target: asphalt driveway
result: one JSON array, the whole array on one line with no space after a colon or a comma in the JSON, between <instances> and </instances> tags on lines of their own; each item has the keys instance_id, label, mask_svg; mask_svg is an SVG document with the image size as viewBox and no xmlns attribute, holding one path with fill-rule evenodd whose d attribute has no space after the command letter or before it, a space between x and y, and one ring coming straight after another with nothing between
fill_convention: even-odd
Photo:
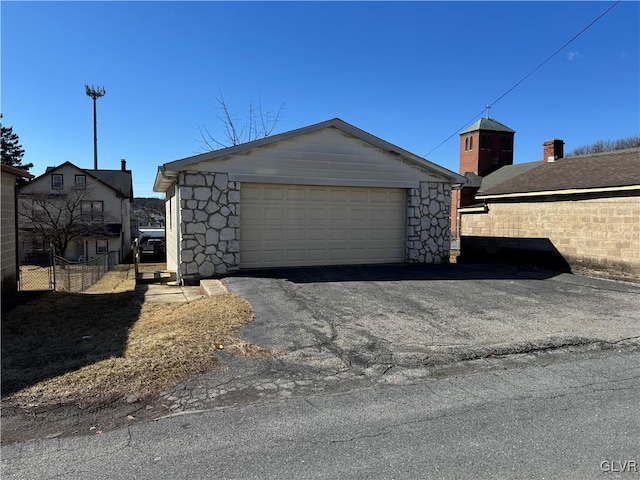
<instances>
[{"instance_id":1,"label":"asphalt driveway","mask_svg":"<svg viewBox=\"0 0 640 480\"><path fill-rule=\"evenodd\" d=\"M249 360L226 357L227 369L198 377L165 396L174 410L235 404L274 394L286 397L300 390L338 388L353 388L354 383L366 381L400 381L426 375L429 368L468 360L479 361L509 354L530 354L562 348L597 349L640 344L640 285L509 266L452 264L439 266L406 265L390 266L304 268L249 272L225 278L223 282L229 289L247 299L255 310L255 322L243 330L243 336L248 342L280 352L272 359Z\"/></svg>"},{"instance_id":2,"label":"asphalt driveway","mask_svg":"<svg viewBox=\"0 0 640 480\"><path fill-rule=\"evenodd\" d=\"M330 351L351 367L368 367L375 363L414 366L444 361L452 356L473 357L491 351L502 353L592 342L612 343L634 338L640 340L640 286L577 276L506 266L471 265L423 266L388 266L294 269L262 272L228 278L224 282L230 289L246 298L254 308L257 321L243 332L247 340L262 346L294 352L306 349Z\"/></svg>"}]
</instances>

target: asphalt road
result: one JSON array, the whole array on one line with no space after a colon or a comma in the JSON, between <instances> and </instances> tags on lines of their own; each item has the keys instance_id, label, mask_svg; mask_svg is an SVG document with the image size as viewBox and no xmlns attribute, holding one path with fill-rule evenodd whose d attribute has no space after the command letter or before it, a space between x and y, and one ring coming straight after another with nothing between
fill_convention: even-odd
<instances>
[{"instance_id":1,"label":"asphalt road","mask_svg":"<svg viewBox=\"0 0 640 480\"><path fill-rule=\"evenodd\" d=\"M528 355L506 369L497 359L493 368L484 371L428 377L402 385L383 384L342 393L301 396L242 406L180 415L95 436L57 439L2 447L2 479L12 479L227 479L404 478L459 479L544 479L638 478L640 457L640 351L637 346L616 350L592 351L569 355Z\"/></svg>"},{"instance_id":2,"label":"asphalt road","mask_svg":"<svg viewBox=\"0 0 640 480\"><path fill-rule=\"evenodd\" d=\"M164 394L162 400L174 412L243 405L279 398L348 391L381 383L403 384L430 375L430 369L462 361L491 359L496 356L530 353L556 349L612 348L618 346L640 344L640 285L601 280L574 275L496 265L386 265L366 267L304 268L242 273L223 279L227 287L250 301L256 320L241 331L244 340L277 352L274 357L258 360L221 355L224 367L193 378Z\"/></svg>"}]
</instances>

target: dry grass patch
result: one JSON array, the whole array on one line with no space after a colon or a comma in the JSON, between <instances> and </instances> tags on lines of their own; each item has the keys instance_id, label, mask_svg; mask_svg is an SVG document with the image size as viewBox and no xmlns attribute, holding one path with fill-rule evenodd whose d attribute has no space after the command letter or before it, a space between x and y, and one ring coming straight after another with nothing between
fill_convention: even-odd
<instances>
[{"instance_id":1,"label":"dry grass patch","mask_svg":"<svg viewBox=\"0 0 640 480\"><path fill-rule=\"evenodd\" d=\"M223 349L239 355L268 356L269 352L243 342L237 331L254 319L249 303L234 294L227 294L182 304L150 305L135 305L133 301L133 282L128 271L123 271L110 272L87 294L48 293L29 304L17 307L3 317L2 332L3 395L15 405L40 406L68 403L107 403L128 397L142 398L156 394L195 374L206 372L217 365L216 350Z\"/></svg>"}]
</instances>

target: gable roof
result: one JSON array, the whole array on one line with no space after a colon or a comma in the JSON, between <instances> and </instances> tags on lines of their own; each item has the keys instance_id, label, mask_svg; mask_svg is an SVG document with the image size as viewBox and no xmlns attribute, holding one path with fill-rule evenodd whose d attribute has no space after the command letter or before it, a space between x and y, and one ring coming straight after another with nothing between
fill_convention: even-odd
<instances>
[{"instance_id":1,"label":"gable roof","mask_svg":"<svg viewBox=\"0 0 640 480\"><path fill-rule=\"evenodd\" d=\"M483 199L505 197L530 196L553 194L585 193L591 191L640 190L640 148L634 148L595 154L562 158L550 163L544 163L521 174L484 190L477 197Z\"/></svg>"},{"instance_id":2,"label":"gable roof","mask_svg":"<svg viewBox=\"0 0 640 480\"><path fill-rule=\"evenodd\" d=\"M192 165L202 162L219 160L229 156L247 152L254 149L286 140L292 138L312 133L329 128L334 128L339 130L390 153L398 155L417 166L424 169L430 170L456 183L465 183L465 178L460 175L366 132L338 118L326 121L242 144L205 153L166 163L159 167L154 184L154 191L164 191L172 183L169 179Z\"/></svg>"},{"instance_id":3,"label":"gable roof","mask_svg":"<svg viewBox=\"0 0 640 480\"><path fill-rule=\"evenodd\" d=\"M460 135L480 130L489 131L497 131L515 133L515 131L494 119L486 117L479 120L474 123L461 132Z\"/></svg>"},{"instance_id":4,"label":"gable roof","mask_svg":"<svg viewBox=\"0 0 640 480\"><path fill-rule=\"evenodd\" d=\"M116 194L132 199L133 198L132 177L130 170L120 171L122 170L94 170L82 169L71 162L67 161L55 167L51 166L47 167L44 173L23 186L23 188L27 187L32 184L66 166L70 166L83 173L93 178L97 181L105 185L116 192Z\"/></svg>"}]
</instances>

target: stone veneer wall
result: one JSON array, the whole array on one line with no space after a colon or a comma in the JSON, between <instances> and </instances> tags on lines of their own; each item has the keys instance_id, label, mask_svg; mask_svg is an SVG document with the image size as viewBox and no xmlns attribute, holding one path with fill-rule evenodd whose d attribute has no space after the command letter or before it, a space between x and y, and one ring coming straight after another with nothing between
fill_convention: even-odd
<instances>
[{"instance_id":1,"label":"stone veneer wall","mask_svg":"<svg viewBox=\"0 0 640 480\"><path fill-rule=\"evenodd\" d=\"M478 250L478 254L495 254L499 248L521 249L524 255L531 255L532 241L523 242L527 239L545 239L564 259L573 269L582 267L625 274L640 278L640 196L572 200L535 201L504 203L490 202L488 214L462 214L461 231L464 243Z\"/></svg>"},{"instance_id":2,"label":"stone veneer wall","mask_svg":"<svg viewBox=\"0 0 640 480\"><path fill-rule=\"evenodd\" d=\"M180 202L181 234L180 271L182 277L197 279L226 274L239 269L240 261L239 245L240 207L240 182L229 181L227 173L218 173L188 172L180 174Z\"/></svg>"},{"instance_id":3,"label":"stone veneer wall","mask_svg":"<svg viewBox=\"0 0 640 480\"><path fill-rule=\"evenodd\" d=\"M408 190L407 235L407 262L412 263L448 263L450 252L451 185L435 182L420 182L419 188L413 188Z\"/></svg>"}]
</instances>

